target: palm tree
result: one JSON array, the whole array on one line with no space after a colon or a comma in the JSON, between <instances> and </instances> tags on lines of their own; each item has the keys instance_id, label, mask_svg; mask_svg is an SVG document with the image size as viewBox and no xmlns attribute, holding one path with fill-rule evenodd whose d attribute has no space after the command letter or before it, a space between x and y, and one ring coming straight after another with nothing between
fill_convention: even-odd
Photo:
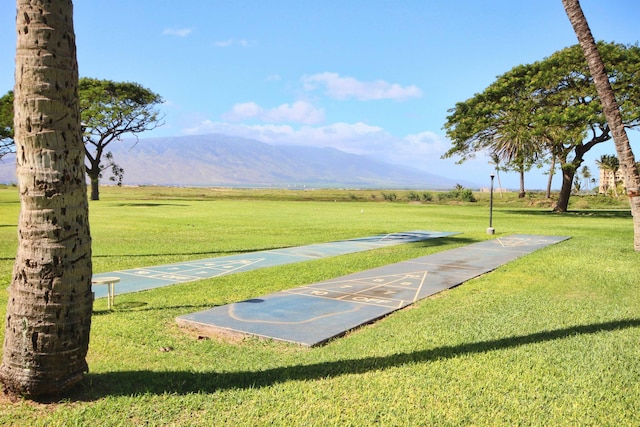
<instances>
[{"instance_id":1,"label":"palm tree","mask_svg":"<svg viewBox=\"0 0 640 427\"><path fill-rule=\"evenodd\" d=\"M575 177L573 187L575 194L579 194L582 190L582 186L581 181L578 177Z\"/></svg>"},{"instance_id":2,"label":"palm tree","mask_svg":"<svg viewBox=\"0 0 640 427\"><path fill-rule=\"evenodd\" d=\"M17 155L17 170L21 207L18 225L19 239L7 307L5 335L0 380L9 394L33 397L58 394L80 381L87 370L86 355L88 348L93 298L91 290L91 243L88 220L88 206L77 86L78 82L72 0L17 0L17 35L14 127Z\"/></svg>"},{"instance_id":3,"label":"palm tree","mask_svg":"<svg viewBox=\"0 0 640 427\"><path fill-rule=\"evenodd\" d=\"M495 167L496 176L498 181L498 192L500 193L500 197L503 198L503 196L502 191L503 193L500 177L500 173L499 173L502 168L500 165L501 161L500 157L497 153L494 152L490 154L491 160L490 162L489 160L489 164L493 164Z\"/></svg>"},{"instance_id":4,"label":"palm tree","mask_svg":"<svg viewBox=\"0 0 640 427\"><path fill-rule=\"evenodd\" d=\"M622 119L619 106L616 100L601 57L585 16L578 0L562 0L564 7L585 55L590 71L593 77L597 92L602 104L605 116L611 129L617 154L624 177L624 182L630 201L634 227L634 250L640 252L640 175L636 167L636 163Z\"/></svg>"},{"instance_id":5,"label":"palm tree","mask_svg":"<svg viewBox=\"0 0 640 427\"><path fill-rule=\"evenodd\" d=\"M584 179L585 185L586 190L589 191L589 185L591 176L592 178L591 172L588 166L587 167L586 165L582 167L581 172L582 178Z\"/></svg>"},{"instance_id":6,"label":"palm tree","mask_svg":"<svg viewBox=\"0 0 640 427\"><path fill-rule=\"evenodd\" d=\"M496 135L494 139L492 148L493 150L492 157L497 166L501 160L511 166L511 168L519 173L520 181L520 185L519 198L524 198L526 194L524 179L525 173L538 158L538 154L535 149L540 145L534 143L533 138L520 130L522 128L515 128L518 130L512 131L505 130L504 133Z\"/></svg>"},{"instance_id":7,"label":"palm tree","mask_svg":"<svg viewBox=\"0 0 640 427\"><path fill-rule=\"evenodd\" d=\"M613 155L601 155L601 157L595 161L600 170L609 171L609 175L613 177L613 189L615 197L619 196L618 195L617 190L617 181L616 176L619 169L619 162L617 157ZM604 188L604 191L607 192L609 188L609 183L610 182L606 181L600 184L602 184Z\"/></svg>"}]
</instances>

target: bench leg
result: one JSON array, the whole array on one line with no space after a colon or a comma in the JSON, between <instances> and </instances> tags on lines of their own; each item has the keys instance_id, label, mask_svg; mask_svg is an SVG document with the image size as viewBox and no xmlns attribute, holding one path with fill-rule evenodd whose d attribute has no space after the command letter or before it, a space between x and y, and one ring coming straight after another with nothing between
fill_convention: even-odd
<instances>
[{"instance_id":1,"label":"bench leg","mask_svg":"<svg viewBox=\"0 0 640 427\"><path fill-rule=\"evenodd\" d=\"M113 283L109 283L108 286L108 309L110 309L112 308L114 304L114 300L115 284Z\"/></svg>"}]
</instances>

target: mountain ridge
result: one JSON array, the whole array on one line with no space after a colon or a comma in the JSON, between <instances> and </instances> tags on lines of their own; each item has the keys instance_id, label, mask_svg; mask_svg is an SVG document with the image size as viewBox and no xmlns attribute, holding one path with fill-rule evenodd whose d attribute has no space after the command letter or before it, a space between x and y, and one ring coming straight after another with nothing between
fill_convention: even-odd
<instances>
[{"instance_id":1,"label":"mountain ridge","mask_svg":"<svg viewBox=\"0 0 640 427\"><path fill-rule=\"evenodd\" d=\"M251 139L218 134L148 138L136 140L130 139L110 144L107 150L112 152L115 160L125 171L123 183L129 185L216 186L247 187L284 187L295 186L337 188L401 188L446 189L454 187L458 181L432 174L413 168L386 163L363 156L344 152L334 148L284 145L272 145ZM0 182L15 182L15 160L5 158L0 163ZM106 184L110 181L105 176L100 183ZM7 163L11 163L13 169L8 172ZM466 186L473 186L472 183L459 182Z\"/></svg>"}]
</instances>

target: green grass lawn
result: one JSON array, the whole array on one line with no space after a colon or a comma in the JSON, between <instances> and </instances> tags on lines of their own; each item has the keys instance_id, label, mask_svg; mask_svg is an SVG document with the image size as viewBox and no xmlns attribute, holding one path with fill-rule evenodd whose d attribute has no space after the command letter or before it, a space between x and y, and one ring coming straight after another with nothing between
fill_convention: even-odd
<instances>
[{"instance_id":1,"label":"green grass lawn","mask_svg":"<svg viewBox=\"0 0 640 427\"><path fill-rule=\"evenodd\" d=\"M237 426L288 425L296 426L551 425L634 426L640 418L640 255L633 252L633 230L628 206L602 197L574 197L569 214L550 213L550 202L535 197L519 200L513 194L495 198L493 221L497 237L516 233L572 236L570 240L536 252L453 289L424 300L315 349L252 338L241 340L203 339L176 326L176 316L488 239L488 195L478 194L478 203L409 203L406 192L398 192L396 202L386 202L379 191L313 191L128 188L101 188L101 201L90 203L95 273L259 250L411 230L461 231L452 237L253 271L116 297L115 310L106 311L106 299L96 299L88 360L91 371L78 389L64 400L50 404L0 401L0 426L224 425ZM0 187L0 316L4 315L16 244L16 228L19 206L16 187Z\"/></svg>"}]
</instances>

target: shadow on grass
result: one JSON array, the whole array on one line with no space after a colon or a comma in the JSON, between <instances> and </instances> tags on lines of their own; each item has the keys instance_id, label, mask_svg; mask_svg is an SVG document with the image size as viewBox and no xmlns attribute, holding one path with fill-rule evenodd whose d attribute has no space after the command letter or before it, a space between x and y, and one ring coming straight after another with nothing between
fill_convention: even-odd
<instances>
[{"instance_id":1,"label":"shadow on grass","mask_svg":"<svg viewBox=\"0 0 640 427\"><path fill-rule=\"evenodd\" d=\"M133 254L92 254L92 258L148 258L155 257L178 256L205 256L208 258L212 258L220 256L240 254L274 250L285 249L290 248L290 246L284 246L282 247L252 248L250 249L239 249L224 251L183 252L169 253L155 253ZM0 261L5 260L14 260L15 256L11 257L0 257Z\"/></svg>"},{"instance_id":2,"label":"shadow on grass","mask_svg":"<svg viewBox=\"0 0 640 427\"><path fill-rule=\"evenodd\" d=\"M208 309L216 307L220 305L211 303L194 305L153 306L148 306L148 302L138 301L133 301L129 302L124 302L118 303L113 309L107 309L107 308L98 310L94 309L92 313L93 316L114 314L133 311L138 312L155 312L160 311L165 312L169 310L194 310L196 311Z\"/></svg>"},{"instance_id":3,"label":"shadow on grass","mask_svg":"<svg viewBox=\"0 0 640 427\"><path fill-rule=\"evenodd\" d=\"M192 252L170 253L156 253L134 254L112 254L92 255L93 258L120 258L118 257L137 258L155 257L164 256L182 256L205 255L209 256L222 255L230 255L256 252L273 250L286 249L291 247L289 246L284 246L280 247L253 248L247 249L239 249L223 251L214 251Z\"/></svg>"},{"instance_id":4,"label":"shadow on grass","mask_svg":"<svg viewBox=\"0 0 640 427\"><path fill-rule=\"evenodd\" d=\"M353 374L359 374L411 364L451 358L469 354L478 354L532 344L568 338L578 335L593 334L640 327L640 319L627 319L539 332L526 335L430 349L381 357L368 357L303 365L287 366L262 370L239 372L200 372L172 371L158 372L145 370L88 374L79 390L70 399L81 401L92 401L109 396L126 396L148 394L168 394L213 393L220 390L265 387L290 381L307 381Z\"/></svg>"},{"instance_id":5,"label":"shadow on grass","mask_svg":"<svg viewBox=\"0 0 640 427\"><path fill-rule=\"evenodd\" d=\"M471 244L480 242L482 240L464 237L452 236L447 236L416 242L412 244L423 246L434 247L450 245L454 244L459 246Z\"/></svg>"},{"instance_id":6,"label":"shadow on grass","mask_svg":"<svg viewBox=\"0 0 640 427\"><path fill-rule=\"evenodd\" d=\"M242 249L196 252L168 253L125 254L103 254L99 255L93 254L92 258L121 258L119 257L136 258L154 257L165 256L192 256L196 255L211 256L215 257L219 256L241 254L267 251L271 251L303 247L304 246L281 246L275 247L271 247ZM426 246L442 246L452 244L467 244L479 242L478 240L456 237L441 237L417 242L403 243L408 245L412 244ZM378 248L372 248L366 250L373 250ZM324 242L327 243L335 243L333 242ZM317 243L321 245L325 243Z\"/></svg>"},{"instance_id":7,"label":"shadow on grass","mask_svg":"<svg viewBox=\"0 0 640 427\"><path fill-rule=\"evenodd\" d=\"M528 216L559 216L557 215L566 216L586 217L601 218L632 218L631 210L619 209L600 210L598 209L592 210L588 209L582 210L572 210L565 212L555 212L548 210L511 209L509 210L502 210L503 213L527 215Z\"/></svg>"},{"instance_id":8,"label":"shadow on grass","mask_svg":"<svg viewBox=\"0 0 640 427\"><path fill-rule=\"evenodd\" d=\"M115 204L112 206L117 207L148 207L175 206L191 206L187 204L162 203L156 203L148 202L146 203L123 203Z\"/></svg>"}]
</instances>

